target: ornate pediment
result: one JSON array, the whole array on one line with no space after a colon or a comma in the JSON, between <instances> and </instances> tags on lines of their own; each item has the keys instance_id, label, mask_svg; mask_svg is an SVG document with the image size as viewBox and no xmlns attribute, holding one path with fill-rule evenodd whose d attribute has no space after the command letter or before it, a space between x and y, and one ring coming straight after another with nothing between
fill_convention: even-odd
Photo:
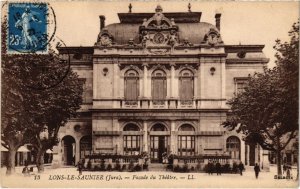
<instances>
[{"instance_id":1,"label":"ornate pediment","mask_svg":"<svg viewBox=\"0 0 300 189\"><path fill-rule=\"evenodd\" d=\"M149 46L163 46L168 45L173 46L178 43L179 39L178 34L178 26L175 24L174 19L170 19L164 16L163 12L162 14L162 9L160 5L158 5L156 9L156 13L150 18L148 20L144 19L143 23L140 27L139 29L140 37L140 41L144 47Z\"/></svg>"},{"instance_id":2,"label":"ornate pediment","mask_svg":"<svg viewBox=\"0 0 300 189\"><path fill-rule=\"evenodd\" d=\"M113 43L114 37L110 34L106 28L104 28L100 33L98 36L97 41L98 42L94 45L105 46L109 46L113 45Z\"/></svg>"},{"instance_id":3,"label":"ornate pediment","mask_svg":"<svg viewBox=\"0 0 300 189\"><path fill-rule=\"evenodd\" d=\"M215 46L221 44L223 44L223 41L222 41L220 33L215 29L214 28L210 28L209 32L205 35L203 40L202 43L202 44L206 44L211 46Z\"/></svg>"}]
</instances>

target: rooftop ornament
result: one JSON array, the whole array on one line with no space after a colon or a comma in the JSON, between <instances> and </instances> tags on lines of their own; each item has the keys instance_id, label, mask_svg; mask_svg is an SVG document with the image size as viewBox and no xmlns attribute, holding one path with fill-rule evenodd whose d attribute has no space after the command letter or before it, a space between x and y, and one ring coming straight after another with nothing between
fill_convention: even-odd
<instances>
[{"instance_id":1,"label":"rooftop ornament","mask_svg":"<svg viewBox=\"0 0 300 189\"><path fill-rule=\"evenodd\" d=\"M163 10L161 6L159 5L158 4L155 10L155 12L162 12Z\"/></svg>"},{"instance_id":2,"label":"rooftop ornament","mask_svg":"<svg viewBox=\"0 0 300 189\"><path fill-rule=\"evenodd\" d=\"M188 7L188 12L191 12L191 4L189 2Z\"/></svg>"},{"instance_id":3,"label":"rooftop ornament","mask_svg":"<svg viewBox=\"0 0 300 189\"><path fill-rule=\"evenodd\" d=\"M129 13L132 13L132 4L130 3L128 7L129 9Z\"/></svg>"}]
</instances>

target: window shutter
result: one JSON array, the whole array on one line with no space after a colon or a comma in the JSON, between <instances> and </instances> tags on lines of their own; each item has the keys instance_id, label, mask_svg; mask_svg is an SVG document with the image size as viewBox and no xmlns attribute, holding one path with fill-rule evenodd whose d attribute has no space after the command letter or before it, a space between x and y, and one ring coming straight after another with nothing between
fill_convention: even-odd
<instances>
[{"instance_id":1,"label":"window shutter","mask_svg":"<svg viewBox=\"0 0 300 189\"><path fill-rule=\"evenodd\" d=\"M193 98L193 82L192 78L183 78L181 79L180 94L180 98L183 100L192 100Z\"/></svg>"},{"instance_id":2,"label":"window shutter","mask_svg":"<svg viewBox=\"0 0 300 189\"><path fill-rule=\"evenodd\" d=\"M137 100L138 96L138 79L134 78L127 78L126 81L126 89L125 98L128 100Z\"/></svg>"},{"instance_id":3,"label":"window shutter","mask_svg":"<svg viewBox=\"0 0 300 189\"><path fill-rule=\"evenodd\" d=\"M164 100L166 95L166 82L164 78L153 78L153 99L158 100Z\"/></svg>"}]
</instances>

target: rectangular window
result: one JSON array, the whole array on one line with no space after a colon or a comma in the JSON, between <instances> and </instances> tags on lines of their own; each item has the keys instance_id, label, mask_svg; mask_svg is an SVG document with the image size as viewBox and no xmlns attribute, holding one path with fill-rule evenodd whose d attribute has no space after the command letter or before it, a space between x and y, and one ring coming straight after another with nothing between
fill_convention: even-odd
<instances>
[{"instance_id":1,"label":"rectangular window","mask_svg":"<svg viewBox=\"0 0 300 189\"><path fill-rule=\"evenodd\" d=\"M178 152L179 156L191 156L195 155L195 136L178 136Z\"/></svg>"},{"instance_id":2,"label":"rectangular window","mask_svg":"<svg viewBox=\"0 0 300 189\"><path fill-rule=\"evenodd\" d=\"M126 100L137 100L138 98L138 80L135 78L127 78L126 80L126 84L125 88L126 86L125 96Z\"/></svg>"},{"instance_id":3,"label":"rectangular window","mask_svg":"<svg viewBox=\"0 0 300 189\"><path fill-rule=\"evenodd\" d=\"M181 81L180 90L180 99L183 100L192 100L194 96L193 91L193 79L188 77L186 78L181 78L180 83Z\"/></svg>"},{"instance_id":4,"label":"rectangular window","mask_svg":"<svg viewBox=\"0 0 300 189\"><path fill-rule=\"evenodd\" d=\"M234 78L235 82L235 93L237 94L244 91L246 86L248 85L248 78Z\"/></svg>"},{"instance_id":5,"label":"rectangular window","mask_svg":"<svg viewBox=\"0 0 300 189\"><path fill-rule=\"evenodd\" d=\"M139 144L140 137L138 136L124 136L123 139L124 145L123 147L125 155L126 153L129 154L133 155L135 152L139 152L140 150L140 142Z\"/></svg>"},{"instance_id":6,"label":"rectangular window","mask_svg":"<svg viewBox=\"0 0 300 189\"><path fill-rule=\"evenodd\" d=\"M152 93L153 91L152 97L153 95L153 99L158 100L164 100L166 96L166 85L165 87L166 80L162 78L153 78L152 83L153 81L153 89Z\"/></svg>"}]
</instances>

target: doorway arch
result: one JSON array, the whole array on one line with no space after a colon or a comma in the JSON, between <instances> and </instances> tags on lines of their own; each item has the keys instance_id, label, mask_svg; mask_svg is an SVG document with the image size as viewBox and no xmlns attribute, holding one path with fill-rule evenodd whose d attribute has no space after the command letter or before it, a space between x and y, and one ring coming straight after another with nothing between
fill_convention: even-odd
<instances>
[{"instance_id":1,"label":"doorway arch","mask_svg":"<svg viewBox=\"0 0 300 189\"><path fill-rule=\"evenodd\" d=\"M164 155L167 155L169 147L169 133L167 133L165 132L169 130L167 128L164 124L160 123L157 123L153 125L150 130L150 154L151 162L158 163L162 163Z\"/></svg>"},{"instance_id":2,"label":"doorway arch","mask_svg":"<svg viewBox=\"0 0 300 189\"><path fill-rule=\"evenodd\" d=\"M240 160L240 149L241 143L239 138L235 136L231 136L227 138L226 145L227 150L229 153L232 159Z\"/></svg>"},{"instance_id":3,"label":"doorway arch","mask_svg":"<svg viewBox=\"0 0 300 189\"><path fill-rule=\"evenodd\" d=\"M63 164L66 165L75 165L75 159L76 149L76 145L74 137L70 136L71 135L67 135L62 138L63 160Z\"/></svg>"}]
</instances>

